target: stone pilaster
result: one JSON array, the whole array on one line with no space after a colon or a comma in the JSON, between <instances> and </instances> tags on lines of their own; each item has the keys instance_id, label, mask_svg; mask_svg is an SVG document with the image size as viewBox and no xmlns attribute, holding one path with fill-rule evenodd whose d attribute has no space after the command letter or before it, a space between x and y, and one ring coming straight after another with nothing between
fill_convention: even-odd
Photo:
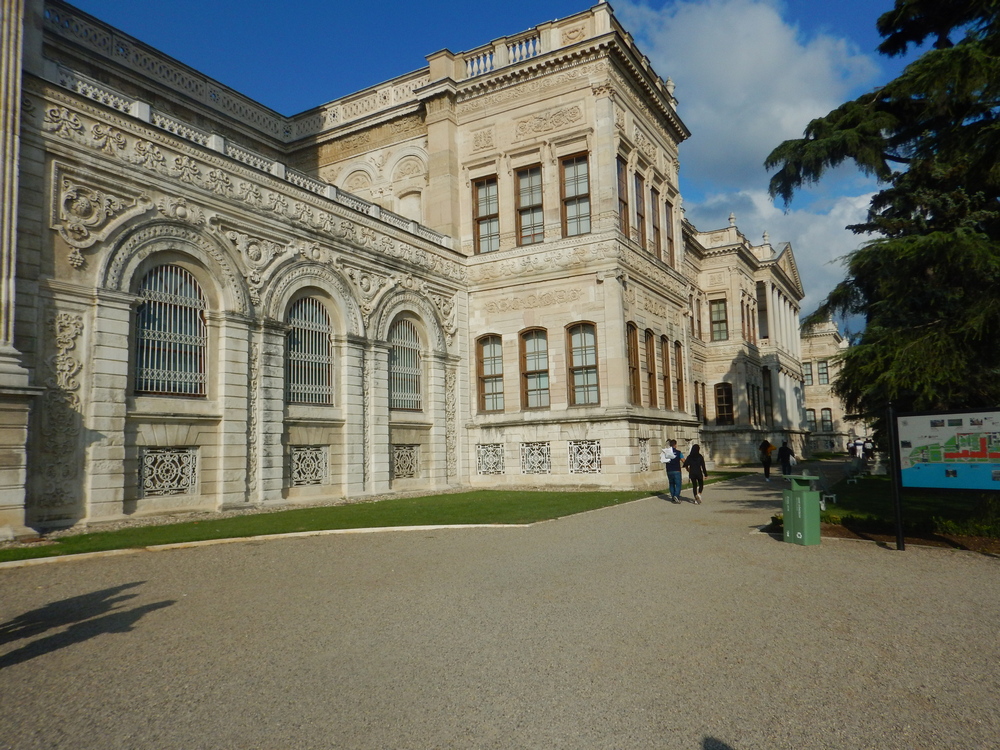
<instances>
[{"instance_id":1,"label":"stone pilaster","mask_svg":"<svg viewBox=\"0 0 1000 750\"><path fill-rule=\"evenodd\" d=\"M5 457L0 463L0 539L33 533L25 526L26 449L28 422L31 399L38 391L29 387L29 372L20 364L20 356L13 344L18 192L19 140L24 12L24 0L0 0L0 140L0 452Z\"/></svg>"}]
</instances>

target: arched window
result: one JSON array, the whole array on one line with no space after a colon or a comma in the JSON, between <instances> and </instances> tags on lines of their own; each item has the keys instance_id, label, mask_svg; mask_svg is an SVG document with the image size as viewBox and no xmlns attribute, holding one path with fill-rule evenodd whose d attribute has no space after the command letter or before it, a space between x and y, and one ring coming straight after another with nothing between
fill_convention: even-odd
<instances>
[{"instance_id":1,"label":"arched window","mask_svg":"<svg viewBox=\"0 0 1000 750\"><path fill-rule=\"evenodd\" d=\"M806 412L807 429L811 432L815 432L817 424L816 423L816 414L815 409L807 409Z\"/></svg>"},{"instance_id":2,"label":"arched window","mask_svg":"<svg viewBox=\"0 0 1000 750\"><path fill-rule=\"evenodd\" d=\"M420 340L415 323L407 318L395 321L390 328L388 338L390 346L389 357L389 404L391 409L421 410L421 367Z\"/></svg>"},{"instance_id":3,"label":"arched window","mask_svg":"<svg viewBox=\"0 0 1000 750\"><path fill-rule=\"evenodd\" d=\"M204 396L206 392L205 354L207 343L207 332L204 314L206 302L200 286L192 274L185 269L174 265L164 265L153 269L142 280L137 294L142 301L136 311L136 357L135 390L137 394Z\"/></svg>"},{"instance_id":4,"label":"arched window","mask_svg":"<svg viewBox=\"0 0 1000 750\"><path fill-rule=\"evenodd\" d=\"M548 407L550 405L547 337L546 331L542 329L532 329L521 334L520 343L521 383L522 407L527 409Z\"/></svg>"},{"instance_id":5,"label":"arched window","mask_svg":"<svg viewBox=\"0 0 1000 750\"><path fill-rule=\"evenodd\" d=\"M477 364L479 407L481 411L504 411L502 338L496 334L479 338L477 350Z\"/></svg>"},{"instance_id":6,"label":"arched window","mask_svg":"<svg viewBox=\"0 0 1000 750\"><path fill-rule=\"evenodd\" d=\"M595 405L600 403L598 381L596 331L594 324L582 323L568 327L567 331L570 354L570 405Z\"/></svg>"},{"instance_id":7,"label":"arched window","mask_svg":"<svg viewBox=\"0 0 1000 750\"><path fill-rule=\"evenodd\" d=\"M289 403L328 405L333 403L333 362L331 342L331 322L325 306L319 299L308 297L297 300L289 309L287 320L289 327L286 342L287 399Z\"/></svg>"}]
</instances>

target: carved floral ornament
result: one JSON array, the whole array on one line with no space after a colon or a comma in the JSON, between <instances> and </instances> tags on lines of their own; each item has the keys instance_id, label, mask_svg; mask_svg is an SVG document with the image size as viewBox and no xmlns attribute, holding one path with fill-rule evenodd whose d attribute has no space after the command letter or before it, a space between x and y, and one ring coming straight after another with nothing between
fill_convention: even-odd
<instances>
[{"instance_id":1,"label":"carved floral ornament","mask_svg":"<svg viewBox=\"0 0 1000 750\"><path fill-rule=\"evenodd\" d=\"M63 174L61 166L57 164L55 168L58 193L53 202L54 214L51 225L73 249L69 257L70 265L80 269L86 262L79 250L88 248L107 237L117 226L131 218L146 212L153 206L152 201L144 192L127 198L115 195L103 188L77 182L72 176Z\"/></svg>"},{"instance_id":2,"label":"carved floral ornament","mask_svg":"<svg viewBox=\"0 0 1000 750\"><path fill-rule=\"evenodd\" d=\"M583 110L580 105L572 106L535 115L517 122L515 133L518 140L532 135L544 133L564 128L578 121L583 118Z\"/></svg>"},{"instance_id":3,"label":"carved floral ornament","mask_svg":"<svg viewBox=\"0 0 1000 750\"><path fill-rule=\"evenodd\" d=\"M184 145L171 143L177 150L133 136L103 123L94 124L87 136L88 118L64 106L48 106L43 115L42 129L50 134L83 145L129 164L176 180L187 185L238 201L260 214L281 217L338 239L359 244L421 268L455 280L466 280L466 270L460 263L388 236L361 217L351 220L340 214L307 204L306 200L320 200L314 196L290 202L282 193L261 186L241 175L239 167L229 170L199 159L199 155L180 153ZM87 202L100 204L96 196L81 196L86 199L71 211L60 209L65 217L53 217L53 228L72 223L73 231L67 230L67 240L75 247L86 247L104 238L96 235L97 228L86 223L94 220ZM106 188L91 187L93 191L103 193L125 207L127 213L122 213L110 203L105 206L114 216L114 224L105 218L104 228L108 231L132 215L129 200L136 200L136 208L149 209L152 203L139 203L139 195L132 199L113 194ZM161 210L165 215L187 221L176 212L185 213L185 209L176 204ZM78 267L84 264L83 256L76 250L71 261ZM53 205L63 206L63 202L57 198ZM126 120L115 123L127 128Z\"/></svg>"},{"instance_id":4,"label":"carved floral ornament","mask_svg":"<svg viewBox=\"0 0 1000 750\"><path fill-rule=\"evenodd\" d=\"M42 509L58 508L74 502L74 481L78 472L75 456L81 431L80 398L77 392L80 388L79 375L83 367L82 361L73 356L77 338L83 333L83 321L80 315L51 311L46 321L57 351L46 360L50 375L45 382L46 391L42 400L41 431L43 438L41 453L46 468L43 490L33 504Z\"/></svg>"}]
</instances>

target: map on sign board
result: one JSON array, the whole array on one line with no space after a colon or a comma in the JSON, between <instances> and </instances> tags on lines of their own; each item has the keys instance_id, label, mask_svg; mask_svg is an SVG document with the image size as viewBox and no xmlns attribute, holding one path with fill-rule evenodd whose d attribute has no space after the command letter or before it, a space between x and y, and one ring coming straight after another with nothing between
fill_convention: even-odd
<instances>
[{"instance_id":1,"label":"map on sign board","mask_svg":"<svg viewBox=\"0 0 1000 750\"><path fill-rule=\"evenodd\" d=\"M943 413L898 416L897 421L902 486L951 489L1000 490L1000 411Z\"/></svg>"}]
</instances>

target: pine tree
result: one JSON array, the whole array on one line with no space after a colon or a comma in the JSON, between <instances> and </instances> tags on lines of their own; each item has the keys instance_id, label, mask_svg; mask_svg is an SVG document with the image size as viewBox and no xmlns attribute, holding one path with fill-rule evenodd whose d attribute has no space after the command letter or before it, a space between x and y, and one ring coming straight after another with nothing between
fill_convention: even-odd
<instances>
[{"instance_id":1,"label":"pine tree","mask_svg":"<svg viewBox=\"0 0 1000 750\"><path fill-rule=\"evenodd\" d=\"M886 408L891 401L898 411L994 408L1000 405L1000 0L897 0L894 8L877 19L881 54L899 55L930 40L933 44L895 79L809 123L802 138L781 143L764 162L768 169L778 168L770 182L770 194L788 205L797 189L820 179L830 169L850 160L883 187L873 198L865 222L847 228L872 238L846 257L847 275L809 319L817 321L835 313L862 316L866 324L853 347L847 350L834 388L848 410L874 422L880 435Z\"/></svg>"}]
</instances>

